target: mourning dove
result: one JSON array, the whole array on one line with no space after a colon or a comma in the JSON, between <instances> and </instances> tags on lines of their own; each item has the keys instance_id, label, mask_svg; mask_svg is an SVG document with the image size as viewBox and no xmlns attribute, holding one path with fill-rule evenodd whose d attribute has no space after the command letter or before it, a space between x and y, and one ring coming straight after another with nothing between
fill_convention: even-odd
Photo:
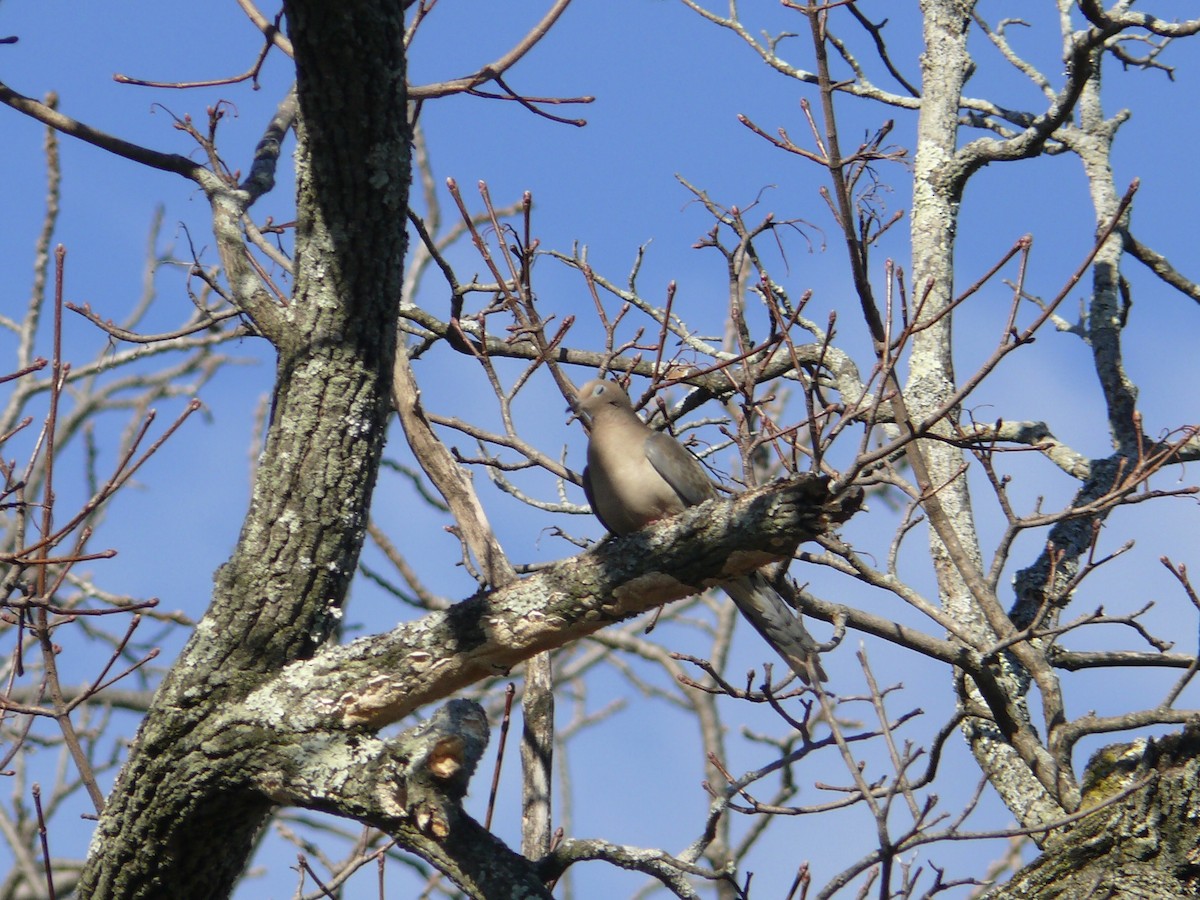
<instances>
[{"instance_id":1,"label":"mourning dove","mask_svg":"<svg viewBox=\"0 0 1200 900\"><path fill-rule=\"evenodd\" d=\"M634 532L659 519L673 516L716 495L715 488L699 460L669 435L651 429L637 415L626 392L614 382L596 378L579 390L578 405L589 421L588 464L583 473L583 485L592 510L607 530L619 536ZM801 621L762 574L756 573L729 581L722 586L744 616L805 683L811 683L811 673L826 681L817 650L818 646Z\"/></svg>"}]
</instances>

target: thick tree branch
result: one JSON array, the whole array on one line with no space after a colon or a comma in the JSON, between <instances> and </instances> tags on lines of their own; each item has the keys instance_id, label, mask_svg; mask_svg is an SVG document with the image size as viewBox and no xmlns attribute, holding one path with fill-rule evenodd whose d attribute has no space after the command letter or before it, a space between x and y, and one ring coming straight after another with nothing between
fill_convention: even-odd
<instances>
[{"instance_id":1,"label":"thick tree branch","mask_svg":"<svg viewBox=\"0 0 1200 900\"><path fill-rule=\"evenodd\" d=\"M22 95L0 82L0 102L5 104L69 136L79 139L116 155L162 171L171 172L193 180L205 187L212 174L202 166L183 156L159 152L133 143L94 128L61 113L55 109L34 99Z\"/></svg>"},{"instance_id":2,"label":"thick tree branch","mask_svg":"<svg viewBox=\"0 0 1200 900\"><path fill-rule=\"evenodd\" d=\"M856 492L831 497L824 478L804 476L791 481L776 483L728 501L710 501L660 525L627 537L607 540L588 553L547 568L504 589L485 593L391 631L326 650L310 661L287 668L282 677L264 686L254 703L259 709L304 707L315 720L334 719L348 726L380 727L478 680L499 676L536 653L580 639L601 628L755 570L771 561L788 558L797 542L828 530L853 515L862 497Z\"/></svg>"}]
</instances>

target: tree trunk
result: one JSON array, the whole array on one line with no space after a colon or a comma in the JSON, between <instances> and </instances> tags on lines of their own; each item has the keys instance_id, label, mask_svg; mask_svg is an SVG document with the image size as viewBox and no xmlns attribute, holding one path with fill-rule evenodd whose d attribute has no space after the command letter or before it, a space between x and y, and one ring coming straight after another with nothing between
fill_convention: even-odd
<instances>
[{"instance_id":1,"label":"tree trunk","mask_svg":"<svg viewBox=\"0 0 1200 900\"><path fill-rule=\"evenodd\" d=\"M207 898L228 896L273 802L247 782L247 763L270 753L269 734L219 731L222 713L293 660L309 657L331 633L358 559L390 409L390 383L405 246L410 134L407 114L401 5L381 2L324 3L299 0L285 4L298 74L298 211L294 296L281 310L273 416L237 549L217 573L211 605L157 695L102 816L81 881L80 894L110 900L139 897Z\"/></svg>"},{"instance_id":2,"label":"tree trunk","mask_svg":"<svg viewBox=\"0 0 1200 900\"><path fill-rule=\"evenodd\" d=\"M1089 765L1084 782L1083 810L1100 807L1048 841L1046 852L1005 885L987 894L988 900L1012 900L1035 897L1041 900L1080 900L1084 898L1115 897L1154 900L1200 896L1200 827L1200 730L1192 728L1159 740L1112 745L1098 752Z\"/></svg>"}]
</instances>

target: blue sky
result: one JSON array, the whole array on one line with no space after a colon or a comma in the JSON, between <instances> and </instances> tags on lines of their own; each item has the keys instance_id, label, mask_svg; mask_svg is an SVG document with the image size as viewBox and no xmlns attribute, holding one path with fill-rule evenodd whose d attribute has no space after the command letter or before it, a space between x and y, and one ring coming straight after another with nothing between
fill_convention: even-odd
<instances>
[{"instance_id":1,"label":"blue sky","mask_svg":"<svg viewBox=\"0 0 1200 900\"><path fill-rule=\"evenodd\" d=\"M711 223L676 179L678 173L720 201L813 223L770 262L794 296L813 288L812 319L837 308L846 345L860 352L865 344L850 301L849 280L812 165L771 148L735 121L743 113L770 131L782 125L798 140L807 135L798 100L816 92L771 72L738 40L668 0L580 1L506 80L516 90L539 95L596 95L596 103L556 110L589 121L584 129L553 123L511 105L461 96L427 104L421 114L436 175L455 178L474 208L481 179L498 205L534 193L534 229L544 247L568 251L574 241L587 245L594 268L621 284L640 246L649 246L639 282L644 295L662 302L668 281L678 282L677 311L701 321L721 310L725 287L720 257L692 247ZM260 40L233 3L196 2L184 18L173 4L128 2L117 5L8 0L0 5L0 35L17 34L21 42L0 48L0 80L33 97L57 90L63 112L155 149L190 153L190 140L172 127L171 113L203 120L206 106L225 98L232 103L219 140L230 165L244 167L264 124L289 83L286 61L272 54L257 92L245 85L181 92L116 85L112 73L169 81L216 78L245 70ZM114 503L101 542L121 552L96 575L114 591L162 598L164 607L199 616L208 600L212 572L231 550L246 504L254 411L271 387L272 363L264 344L248 341L226 348L250 364L226 370L201 392L208 421L193 421ZM213 261L204 200L192 184L63 140L64 204L57 239L68 247L67 297L117 319L140 292L148 226L159 203L166 208L158 247L186 257L188 233ZM571 762L578 798L574 834L677 849L690 840L706 799L700 790L698 754L681 760L676 746L691 726L631 698L611 729L582 739ZM1199 54L1183 42L1164 55L1177 75L1108 69L1109 112L1131 106L1114 161L1117 183L1143 179L1133 218L1141 240L1186 265L1193 255L1195 117ZM969 284L1025 232L1035 236L1028 285L1034 293L1051 296L1086 253L1094 227L1079 163L1062 157L980 172L964 198L958 255L960 284ZM1042 418L1082 452L1102 455L1108 442L1087 349L1076 337L1047 331L972 399L979 418ZM1200 382L1194 335L1195 304L1151 279L1131 261L1125 265L1136 296L1124 347L1151 435L1198 419L1193 391L1178 388ZM1113 519L1110 550L1134 535L1140 543L1081 604L1123 611L1157 599L1160 630L1195 635L1194 619L1156 559L1162 553L1187 563L1197 525L1195 505L1180 502L1134 508ZM443 0L413 47L410 74L414 84L458 76L501 54L541 15L545 3ZM0 310L15 316L26 299L44 192L39 125L0 109L0 151L5 215L0 218ZM755 864L757 896L783 896L794 870L777 860L813 859L817 884L859 852L845 836L868 827L863 813L783 824ZM457 567L458 544L436 524L415 517L401 479L384 474L375 503L376 521L420 561L431 587L455 599L475 588ZM497 492L484 493L505 545L519 560L554 560L572 551L549 527L600 537L598 524L535 513ZM580 426L568 424L548 378L517 408L538 446L580 468L583 443ZM908 690L897 707L925 706L933 722L949 701L945 673L867 642L883 682L903 680ZM960 372L989 354L1008 308L1008 290L994 283L966 306L958 326ZM442 376L445 353L417 363L429 409L488 422L488 397ZM543 309L587 319L592 305L578 274L543 258L534 279ZM896 143L910 146L914 115L846 100L839 108L846 145L894 116ZM969 90L1011 106L1037 105L1039 96L1002 66L983 56ZM1072 484L1035 462L1020 460L1013 489L1026 508L1044 494L1048 506L1069 496ZM893 14L896 61L916 81L915 4L867 4L868 15ZM145 330L174 327L189 311L178 270L165 270L156 279L161 296ZM361 584L346 619L367 629L384 628L406 612ZM629 893L638 881L593 863L575 883L579 898ZM1083 677L1071 711L1116 711L1111 686ZM1052 33L1013 28L1013 38L1031 58L1051 61L1059 43ZM269 879L249 884L242 896L288 896L292 884L285 853ZM106 343L86 322L68 320L68 352L86 358ZM834 680L860 690L852 637L828 665ZM803 21L771 5L743 3L768 28L801 30ZM885 553L887 529L862 516L849 530L855 540ZM291 194L284 178L254 214L290 218ZM512 840L518 816L511 796L516 757L509 758L501 834ZM907 207L906 171L893 164L880 172L893 187L889 209ZM892 611L866 589L841 582L836 599ZM875 255L908 264L902 222ZM51 834L63 853L82 852L88 832ZM976 779L963 749L952 741L951 764L962 766L961 791ZM467 246L450 253L463 277L482 268ZM444 292L432 277L418 299L443 312ZM1000 849L974 846L959 856L967 871ZM918 539L905 562L927 588ZM1125 683L1161 691L1164 680L1140 674ZM805 36L790 39L797 64L810 58ZM1031 534L1015 558L1023 565L1043 538ZM995 534L984 494L981 530ZM744 641L746 665L758 663L757 647ZM1061 310L1074 316L1082 286ZM737 729L743 710L730 709L728 727ZM744 747L746 768L764 758ZM553 485L543 480L539 496L553 500ZM603 789L586 786L598 772Z\"/></svg>"}]
</instances>

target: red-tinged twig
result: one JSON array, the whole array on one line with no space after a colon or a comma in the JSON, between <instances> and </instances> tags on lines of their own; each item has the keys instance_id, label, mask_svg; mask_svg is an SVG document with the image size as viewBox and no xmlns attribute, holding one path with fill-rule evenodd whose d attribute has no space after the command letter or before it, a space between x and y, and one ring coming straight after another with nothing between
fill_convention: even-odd
<instances>
[{"instance_id":1,"label":"red-tinged twig","mask_svg":"<svg viewBox=\"0 0 1200 900\"><path fill-rule=\"evenodd\" d=\"M83 748L70 717L69 706L63 694L57 666L57 649L51 638L51 630L45 610L38 610L35 619L35 633L39 642L45 675L45 681L54 710L53 717L58 725L65 744L75 764L77 772L93 803L96 813L100 814L104 807L104 796L98 785L91 762Z\"/></svg>"},{"instance_id":2,"label":"red-tinged twig","mask_svg":"<svg viewBox=\"0 0 1200 900\"><path fill-rule=\"evenodd\" d=\"M489 64L483 66L471 75L445 82L421 86L409 86L409 99L417 100L470 91L489 81L495 80L515 64L541 40L569 5L571 0L556 0L552 6L538 23L511 49L501 57Z\"/></svg>"},{"instance_id":3,"label":"red-tinged twig","mask_svg":"<svg viewBox=\"0 0 1200 900\"><path fill-rule=\"evenodd\" d=\"M111 679L105 680L112 667L121 656L141 621L141 616L135 614L132 618L126 632L110 656L109 660L90 686L86 688L70 704L71 710L138 669L159 655L159 651L156 647L150 651L140 660L127 667Z\"/></svg>"},{"instance_id":4,"label":"red-tinged twig","mask_svg":"<svg viewBox=\"0 0 1200 900\"><path fill-rule=\"evenodd\" d=\"M201 407L200 400L193 399L179 416L149 448L133 464L128 463L156 415L152 412L148 413L135 439L120 461L113 476L84 506L66 525L23 552L29 553L47 546L54 546L125 484L174 434L191 415Z\"/></svg>"},{"instance_id":5,"label":"red-tinged twig","mask_svg":"<svg viewBox=\"0 0 1200 900\"><path fill-rule=\"evenodd\" d=\"M55 500L53 482L56 447L55 440L58 421L58 404L69 367L62 361L62 320L65 249L61 244L56 247L51 391L45 431L43 478L42 535L51 535ZM44 683L53 703L55 719L59 726L66 746L98 813L103 808L103 795L98 786L88 758L82 747L66 709L57 667L57 649L52 640L52 632L47 609L36 606L30 626L38 642L45 674ZM44 598L48 596L47 576L49 566L37 566L37 593ZM74 524L63 533L63 537L75 528Z\"/></svg>"},{"instance_id":6,"label":"red-tinged twig","mask_svg":"<svg viewBox=\"0 0 1200 900\"><path fill-rule=\"evenodd\" d=\"M48 842L48 834L41 801L41 791L39 783L34 783L32 787L32 794L38 822L38 831L44 864L47 889L50 900L55 900L56 894L53 879L51 859Z\"/></svg>"},{"instance_id":7,"label":"red-tinged twig","mask_svg":"<svg viewBox=\"0 0 1200 900\"><path fill-rule=\"evenodd\" d=\"M2 445L13 436L30 425L33 420L33 416L27 416L19 422L8 432L0 436L0 445ZM6 494L20 487L24 486L23 480L5 492Z\"/></svg>"},{"instance_id":8,"label":"red-tinged twig","mask_svg":"<svg viewBox=\"0 0 1200 900\"><path fill-rule=\"evenodd\" d=\"M323 894L331 900L336 900L336 895L324 883L308 863L305 854L302 853L298 855L298 866L302 875L306 874L311 877L318 889Z\"/></svg>"},{"instance_id":9,"label":"red-tinged twig","mask_svg":"<svg viewBox=\"0 0 1200 900\"><path fill-rule=\"evenodd\" d=\"M660 322L660 327L653 367L653 375L651 379L652 386L657 383L661 374L662 359L667 340L670 319L677 288L676 282L672 280L668 283L665 309Z\"/></svg>"},{"instance_id":10,"label":"red-tinged twig","mask_svg":"<svg viewBox=\"0 0 1200 900\"><path fill-rule=\"evenodd\" d=\"M53 484L58 405L66 373L62 359L62 320L65 247L60 243L55 250L55 268L54 319L53 326L50 399L46 433L43 490L42 535L50 535L52 528L54 499ZM46 567L40 567L38 573L38 593L46 597Z\"/></svg>"},{"instance_id":11,"label":"red-tinged twig","mask_svg":"<svg viewBox=\"0 0 1200 900\"><path fill-rule=\"evenodd\" d=\"M476 226L474 217L470 214L463 199L458 185L455 179L449 177L446 181L447 187L471 236L473 244L496 281L500 291L505 297L506 301L512 302L513 298L506 282L494 260L487 244ZM486 184L480 180L479 189L486 199L487 193Z\"/></svg>"},{"instance_id":12,"label":"red-tinged twig","mask_svg":"<svg viewBox=\"0 0 1200 900\"><path fill-rule=\"evenodd\" d=\"M506 747L508 733L511 723L511 712L515 694L515 685L511 682L506 686L504 711L500 726L497 745L497 753L489 795L484 825L485 830L490 830L493 817L504 755Z\"/></svg>"},{"instance_id":13,"label":"red-tinged twig","mask_svg":"<svg viewBox=\"0 0 1200 900\"><path fill-rule=\"evenodd\" d=\"M222 321L242 315L241 311L236 309L210 313L209 318L170 332L146 335L120 328L108 320L103 320L91 310L89 305L80 306L67 302L66 308L82 316L115 339L133 343L155 343L187 336L208 329Z\"/></svg>"},{"instance_id":14,"label":"red-tinged twig","mask_svg":"<svg viewBox=\"0 0 1200 900\"><path fill-rule=\"evenodd\" d=\"M43 358L39 357L33 361L33 363L7 375L0 376L0 384L23 377L33 372L42 370L49 362ZM5 435L0 441L7 438L10 435Z\"/></svg>"},{"instance_id":15,"label":"red-tinged twig","mask_svg":"<svg viewBox=\"0 0 1200 900\"><path fill-rule=\"evenodd\" d=\"M896 746L894 728L889 726L888 716L884 704L885 691L881 690L874 675L865 651L859 650L856 654L860 662L868 687L870 699L881 727L884 742L891 761L895 777L893 783L896 791L904 798L915 821L919 820L921 812L906 772L915 761L915 757L909 753L902 754Z\"/></svg>"},{"instance_id":16,"label":"red-tinged twig","mask_svg":"<svg viewBox=\"0 0 1200 900\"><path fill-rule=\"evenodd\" d=\"M785 900L806 900L811 883L811 875L808 863L801 863L797 871L797 874L788 892L785 897Z\"/></svg>"},{"instance_id":17,"label":"red-tinged twig","mask_svg":"<svg viewBox=\"0 0 1200 900\"><path fill-rule=\"evenodd\" d=\"M1200 597L1189 578L1186 565L1173 563L1168 557L1164 556L1159 560L1176 579L1180 584L1189 600L1198 611L1200 611ZM1187 685L1195 676L1200 668L1200 654L1198 654L1161 703L1160 708L1165 709L1171 707Z\"/></svg>"},{"instance_id":18,"label":"red-tinged twig","mask_svg":"<svg viewBox=\"0 0 1200 900\"><path fill-rule=\"evenodd\" d=\"M252 79L256 91L260 86L258 80L259 74L270 50L275 45L274 37L279 31L279 24L283 14L281 10L273 24L268 24L264 30L265 42L252 66L245 72L241 74L213 80L186 82L159 82L133 78L119 73L113 75L113 80L121 84L156 88L175 89L185 89L215 87L240 83Z\"/></svg>"},{"instance_id":19,"label":"red-tinged twig","mask_svg":"<svg viewBox=\"0 0 1200 900\"><path fill-rule=\"evenodd\" d=\"M507 281L494 269L498 283L502 286L507 300L513 304L511 311L519 324L524 325L530 324L525 320L523 307L518 303L525 298L519 294L527 285L523 282L522 275L528 271L523 259L520 266L513 258L510 246L504 238L505 234L510 231L509 227L501 222L490 196L490 190L485 181L479 181L478 187L486 212L509 275ZM513 285L518 292L515 296L507 290L507 284Z\"/></svg>"},{"instance_id":20,"label":"red-tinged twig","mask_svg":"<svg viewBox=\"0 0 1200 900\"><path fill-rule=\"evenodd\" d=\"M691 368L679 375L662 379L661 386L665 387L680 383L685 383L718 372L724 371L735 365L764 351L780 342L781 338L778 334L743 352L700 369ZM739 386L730 378L731 387L736 390Z\"/></svg>"},{"instance_id":21,"label":"red-tinged twig","mask_svg":"<svg viewBox=\"0 0 1200 900\"><path fill-rule=\"evenodd\" d=\"M779 149L795 154L823 166L828 165L828 160L821 154L810 151L794 143L784 128L778 128L778 138L771 135L743 114L739 114L736 119L746 127Z\"/></svg>"},{"instance_id":22,"label":"red-tinged twig","mask_svg":"<svg viewBox=\"0 0 1200 900\"><path fill-rule=\"evenodd\" d=\"M7 753L0 760L0 775L10 777L16 774L9 766L15 756L20 753L27 737L32 728L34 717L31 715L27 715L24 722L14 728L6 736L9 746ZM12 704L9 699L13 687L14 675L10 672L9 682L5 694L0 697L0 710L8 710Z\"/></svg>"},{"instance_id":23,"label":"red-tinged twig","mask_svg":"<svg viewBox=\"0 0 1200 900\"><path fill-rule=\"evenodd\" d=\"M539 108L534 104L556 105L575 104L589 104L595 101L595 97L590 95L575 97L534 97L520 94L509 87L499 75L492 80L503 90L501 95L475 88L469 89L465 93L485 99L512 100L536 115L563 124L579 127L586 126L588 120L581 118L569 118L557 116Z\"/></svg>"}]
</instances>

